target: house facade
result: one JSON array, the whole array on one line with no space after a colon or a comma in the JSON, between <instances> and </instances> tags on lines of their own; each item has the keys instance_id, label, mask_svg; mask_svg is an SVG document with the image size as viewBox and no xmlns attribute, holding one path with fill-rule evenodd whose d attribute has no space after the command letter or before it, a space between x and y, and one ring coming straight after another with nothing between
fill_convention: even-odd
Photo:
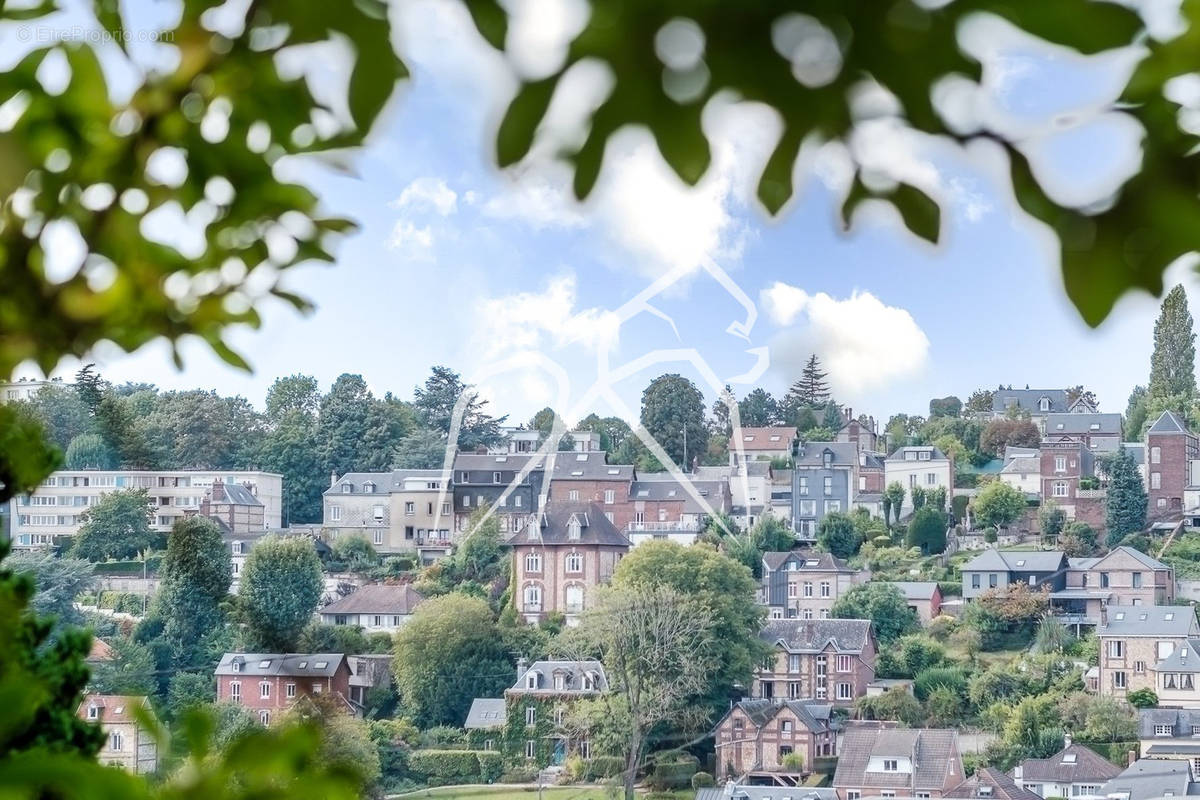
<instances>
[{"instance_id":1,"label":"house facade","mask_svg":"<svg viewBox=\"0 0 1200 800\"><path fill-rule=\"evenodd\" d=\"M1151 667L1154 687L1160 707L1173 708L1200 708L1200 639L1189 638L1184 641L1167 657L1158 661Z\"/></svg>"},{"instance_id":2,"label":"house facade","mask_svg":"<svg viewBox=\"0 0 1200 800\"><path fill-rule=\"evenodd\" d=\"M1185 491L1191 484L1191 463L1200 458L1200 442L1180 417L1170 410L1165 410L1146 432L1145 464L1148 498L1148 516L1152 519L1183 513Z\"/></svg>"},{"instance_id":3,"label":"house facade","mask_svg":"<svg viewBox=\"0 0 1200 800\"><path fill-rule=\"evenodd\" d=\"M1095 522L1095 510L1103 510L1103 494L1094 489L1086 489L1080 482L1096 477L1096 455L1082 442L1069 439L1054 440L1043 440L1040 447L1040 496L1043 503L1050 501L1061 507L1068 519Z\"/></svg>"},{"instance_id":4,"label":"house facade","mask_svg":"<svg viewBox=\"0 0 1200 800\"><path fill-rule=\"evenodd\" d=\"M544 512L532 516L519 532L511 534L507 542L513 553L513 600L519 613L529 622L539 622L552 613L562 613L571 625L587 607L596 587L609 582L618 562L630 550L631 542L605 517L601 504L556 503L548 503Z\"/></svg>"},{"instance_id":5,"label":"house facade","mask_svg":"<svg viewBox=\"0 0 1200 800\"><path fill-rule=\"evenodd\" d=\"M1196 749L1197 739L1200 735L1200 709L1148 708L1138 710L1139 720L1138 727L1139 755L1143 758L1184 760L1190 763L1194 773L1200 775L1200 752Z\"/></svg>"},{"instance_id":6,"label":"house facade","mask_svg":"<svg viewBox=\"0 0 1200 800\"><path fill-rule=\"evenodd\" d=\"M1101 557L1068 559L1065 588L1052 592L1050 599L1053 613L1065 617L1064 622L1079 625L1095 625L1099 621L1101 606L1106 605L1165 605L1174 601L1175 593L1174 569L1130 547L1120 546Z\"/></svg>"},{"instance_id":7,"label":"house facade","mask_svg":"<svg viewBox=\"0 0 1200 800\"><path fill-rule=\"evenodd\" d=\"M775 427L742 427L734 430L730 440L729 449L730 465L736 467L739 461L738 444L745 460L789 459L792 454L792 447L797 435L795 427L777 426Z\"/></svg>"},{"instance_id":8,"label":"house facade","mask_svg":"<svg viewBox=\"0 0 1200 800\"><path fill-rule=\"evenodd\" d=\"M827 702L816 702L809 700L781 700L745 699L734 704L714 729L716 776L718 782L742 778L798 785L804 776L812 771L817 758L836 756L837 732L831 724L832 705Z\"/></svg>"},{"instance_id":9,"label":"house facade","mask_svg":"<svg viewBox=\"0 0 1200 800\"><path fill-rule=\"evenodd\" d=\"M942 594L937 583L930 581L915 582L901 581L894 581L889 583L896 587L904 597L909 608L916 614L922 625L926 625L941 613Z\"/></svg>"},{"instance_id":10,"label":"house facade","mask_svg":"<svg viewBox=\"0 0 1200 800\"><path fill-rule=\"evenodd\" d=\"M771 619L827 619L836 600L853 586L868 579L870 574L853 569L829 553L795 550L784 552L766 552L762 558L762 575L759 602L767 607Z\"/></svg>"},{"instance_id":11,"label":"house facade","mask_svg":"<svg viewBox=\"0 0 1200 800\"><path fill-rule=\"evenodd\" d=\"M1154 665L1167 659L1189 639L1200 638L1200 626L1192 609L1185 606L1105 606L1101 607L1097 633L1100 643L1098 690L1101 695L1123 698L1131 691L1144 688L1155 689Z\"/></svg>"},{"instance_id":12,"label":"house facade","mask_svg":"<svg viewBox=\"0 0 1200 800\"><path fill-rule=\"evenodd\" d=\"M547 463L551 463L548 500L553 502L594 503L604 506L611 522L616 522L619 509L623 510L627 506L632 482L637 478L633 465L608 465L605 451L559 452L546 457Z\"/></svg>"},{"instance_id":13,"label":"house facade","mask_svg":"<svg viewBox=\"0 0 1200 800\"><path fill-rule=\"evenodd\" d=\"M752 696L761 699L812 699L841 706L851 705L856 698L866 695L867 687L875 678L876 644L870 621L837 619L791 620L768 620L759 637L773 647L773 653L756 672L752 684Z\"/></svg>"},{"instance_id":14,"label":"house facade","mask_svg":"<svg viewBox=\"0 0 1200 800\"><path fill-rule=\"evenodd\" d=\"M244 484L226 484L218 476L201 500L198 512L199 516L210 518L219 524L223 532L234 535L259 534L266 530L265 506L255 495L250 487Z\"/></svg>"},{"instance_id":15,"label":"house facade","mask_svg":"<svg viewBox=\"0 0 1200 800\"><path fill-rule=\"evenodd\" d=\"M858 800L872 797L943 798L966 777L962 767L956 731L944 729L912 729L853 727L844 732L840 748L837 768L832 783L839 800Z\"/></svg>"},{"instance_id":16,"label":"house facade","mask_svg":"<svg viewBox=\"0 0 1200 800\"><path fill-rule=\"evenodd\" d=\"M631 485L627 503L615 510L613 523L634 545L657 539L665 539L689 546L705 528L711 516L708 509L727 514L733 511L730 483L728 479L714 480L698 479L681 482L666 473L641 474Z\"/></svg>"},{"instance_id":17,"label":"house facade","mask_svg":"<svg viewBox=\"0 0 1200 800\"><path fill-rule=\"evenodd\" d=\"M217 679L216 701L242 705L254 712L260 724L269 725L302 696L330 695L350 713L357 710L350 700L350 669L346 656L340 653L290 654L225 653L214 672Z\"/></svg>"},{"instance_id":18,"label":"house facade","mask_svg":"<svg viewBox=\"0 0 1200 800\"><path fill-rule=\"evenodd\" d=\"M797 446L792 475L793 529L801 541L815 541L817 528L822 518L830 512L848 512L856 492L859 455L856 443L824 442L800 442Z\"/></svg>"},{"instance_id":19,"label":"house facade","mask_svg":"<svg viewBox=\"0 0 1200 800\"><path fill-rule=\"evenodd\" d=\"M1050 441L1071 441L1081 443L1088 449L1099 454L1111 453L1119 449L1122 438L1122 419L1120 414L1112 413L1052 413L1047 415L1044 424L1043 437Z\"/></svg>"},{"instance_id":20,"label":"house facade","mask_svg":"<svg viewBox=\"0 0 1200 800\"><path fill-rule=\"evenodd\" d=\"M459 453L455 458L452 475L454 523L456 532L466 531L471 517L478 509L498 506L496 515L502 533L516 533L523 529L530 516L539 511L545 476L545 457L538 455L496 455Z\"/></svg>"},{"instance_id":21,"label":"house facade","mask_svg":"<svg viewBox=\"0 0 1200 800\"><path fill-rule=\"evenodd\" d=\"M346 534L363 535L382 554L418 553L426 563L451 552L453 519L451 485L440 469L345 473L342 477L331 476L331 486L323 494L323 529L331 540Z\"/></svg>"},{"instance_id":22,"label":"house facade","mask_svg":"<svg viewBox=\"0 0 1200 800\"><path fill-rule=\"evenodd\" d=\"M152 773L158 769L158 754L157 743L152 731L143 726L137 715L146 714L152 721L155 715L146 696L107 695L93 693L85 695L77 709L77 717L99 725L105 733L104 743L97 757L101 764L121 767L130 773L141 774Z\"/></svg>"},{"instance_id":23,"label":"house facade","mask_svg":"<svg viewBox=\"0 0 1200 800\"><path fill-rule=\"evenodd\" d=\"M962 566L962 597L968 600L976 598L990 590L1020 583L1035 589L1045 588L1054 591L1065 589L1068 560L1061 551L1009 551L990 548Z\"/></svg>"},{"instance_id":24,"label":"house facade","mask_svg":"<svg viewBox=\"0 0 1200 800\"><path fill-rule=\"evenodd\" d=\"M10 501L11 539L15 548L43 547L52 544L54 537L74 535L83 524L82 514L107 492L124 489L147 489L154 511L150 526L157 531L166 532L178 521L199 510L202 501L218 479L228 486L245 486L263 506L263 524L266 529L282 527L282 474L256 471L208 470L60 470L49 475L33 493L16 497Z\"/></svg>"},{"instance_id":25,"label":"house facade","mask_svg":"<svg viewBox=\"0 0 1200 800\"><path fill-rule=\"evenodd\" d=\"M906 490L900 513L906 515L912 512L912 489L918 487L927 491L939 487L945 488L948 497L952 497L954 482L954 469L953 460L937 448L932 446L908 446L898 448L885 461L885 484L900 483Z\"/></svg>"},{"instance_id":26,"label":"house facade","mask_svg":"<svg viewBox=\"0 0 1200 800\"><path fill-rule=\"evenodd\" d=\"M394 633L410 620L416 608L425 599L409 584L392 585L386 584L372 584L359 587L351 593L321 608L317 612L323 624L332 625L347 625L360 627L366 633Z\"/></svg>"},{"instance_id":27,"label":"house facade","mask_svg":"<svg viewBox=\"0 0 1200 800\"><path fill-rule=\"evenodd\" d=\"M585 759L590 757L590 743L585 732L571 730L567 724L567 717L572 705L580 700L594 698L609 690L609 686L603 666L596 660L540 660L526 666L525 659L518 659L517 680L504 694L505 716L502 739L508 755L513 758L524 758L531 766L540 767L562 764L569 755L576 754Z\"/></svg>"}]
</instances>

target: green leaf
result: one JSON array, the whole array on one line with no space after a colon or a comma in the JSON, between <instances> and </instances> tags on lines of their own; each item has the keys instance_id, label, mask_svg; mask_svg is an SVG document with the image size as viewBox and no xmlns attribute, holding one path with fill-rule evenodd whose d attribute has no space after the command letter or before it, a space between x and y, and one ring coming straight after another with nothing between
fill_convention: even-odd
<instances>
[{"instance_id":1,"label":"green leaf","mask_svg":"<svg viewBox=\"0 0 1200 800\"><path fill-rule=\"evenodd\" d=\"M494 0L464 0L464 1L477 29L487 42L497 49L504 49L507 31L507 15L503 8Z\"/></svg>"},{"instance_id":2,"label":"green leaf","mask_svg":"<svg viewBox=\"0 0 1200 800\"><path fill-rule=\"evenodd\" d=\"M553 76L543 80L524 84L510 104L498 128L496 156L499 166L506 167L516 163L525 157L531 148L536 130L547 110L559 77Z\"/></svg>"},{"instance_id":3,"label":"green leaf","mask_svg":"<svg viewBox=\"0 0 1200 800\"><path fill-rule=\"evenodd\" d=\"M909 184L902 183L890 195L889 199L901 214L908 230L932 243L936 244L939 238L940 226L940 209L937 203L921 190Z\"/></svg>"},{"instance_id":4,"label":"green leaf","mask_svg":"<svg viewBox=\"0 0 1200 800\"><path fill-rule=\"evenodd\" d=\"M94 11L97 19L104 28L115 40L122 50L126 50L126 43L124 26L120 8L120 0L94 0Z\"/></svg>"},{"instance_id":5,"label":"green leaf","mask_svg":"<svg viewBox=\"0 0 1200 800\"><path fill-rule=\"evenodd\" d=\"M349 109L357 127L364 135L369 132L376 118L395 88L396 81L403 77L406 73L401 63L392 51L386 28L381 26L376 34L359 38L356 42L358 51L354 69L351 76L349 88Z\"/></svg>"},{"instance_id":6,"label":"green leaf","mask_svg":"<svg viewBox=\"0 0 1200 800\"><path fill-rule=\"evenodd\" d=\"M764 168L758 184L757 196L771 215L777 214L792 196L794 192L793 178L796 161L802 141L797 128L787 126Z\"/></svg>"}]
</instances>

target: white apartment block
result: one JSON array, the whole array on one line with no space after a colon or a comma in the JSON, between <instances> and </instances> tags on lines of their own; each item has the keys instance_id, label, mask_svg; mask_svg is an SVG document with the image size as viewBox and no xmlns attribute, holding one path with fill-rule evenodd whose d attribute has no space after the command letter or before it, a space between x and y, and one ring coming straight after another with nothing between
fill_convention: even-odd
<instances>
[{"instance_id":1,"label":"white apartment block","mask_svg":"<svg viewBox=\"0 0 1200 800\"><path fill-rule=\"evenodd\" d=\"M60 381L29 379L14 381L0 381L0 404L19 401L30 401L43 386L71 386Z\"/></svg>"},{"instance_id":2,"label":"white apartment block","mask_svg":"<svg viewBox=\"0 0 1200 800\"><path fill-rule=\"evenodd\" d=\"M218 477L226 484L246 484L264 506L266 529L281 528L282 475L258 471L140 470L62 470L52 474L30 495L19 496L10 501L11 537L14 547L37 547L51 544L54 537L74 535L82 524L81 515L107 492L131 488L147 490L155 510L153 528L165 532L188 512L198 511L201 501Z\"/></svg>"}]
</instances>

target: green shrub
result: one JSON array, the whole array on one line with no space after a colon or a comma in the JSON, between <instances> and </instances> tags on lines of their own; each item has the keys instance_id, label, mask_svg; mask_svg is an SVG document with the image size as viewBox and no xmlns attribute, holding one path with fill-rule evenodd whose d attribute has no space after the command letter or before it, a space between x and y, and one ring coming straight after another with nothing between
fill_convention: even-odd
<instances>
[{"instance_id":1,"label":"green shrub","mask_svg":"<svg viewBox=\"0 0 1200 800\"><path fill-rule=\"evenodd\" d=\"M965 671L956 667L933 667L920 672L914 679L914 693L918 699L923 701L927 699L934 689L941 687L947 687L954 691L959 697L965 697L967 690L967 677Z\"/></svg>"},{"instance_id":2,"label":"green shrub","mask_svg":"<svg viewBox=\"0 0 1200 800\"><path fill-rule=\"evenodd\" d=\"M419 750L412 753L409 760L409 768L415 774L424 778L430 786L448 785L479 782L481 778L481 766L480 751L464 750ZM493 763L489 760L489 770Z\"/></svg>"},{"instance_id":3,"label":"green shrub","mask_svg":"<svg viewBox=\"0 0 1200 800\"><path fill-rule=\"evenodd\" d=\"M476 751L476 755L479 763L479 773L481 782L488 783L492 783L498 780L504 772L504 761L501 753L493 751Z\"/></svg>"},{"instance_id":4,"label":"green shrub","mask_svg":"<svg viewBox=\"0 0 1200 800\"><path fill-rule=\"evenodd\" d=\"M706 772L701 771L694 774L691 779L691 785L693 790L697 790L701 788L706 788L715 786L715 781L712 775Z\"/></svg>"},{"instance_id":5,"label":"green shrub","mask_svg":"<svg viewBox=\"0 0 1200 800\"><path fill-rule=\"evenodd\" d=\"M535 769L524 767L517 767L502 773L499 779L499 783L529 783L535 780L538 773Z\"/></svg>"},{"instance_id":6,"label":"green shrub","mask_svg":"<svg viewBox=\"0 0 1200 800\"><path fill-rule=\"evenodd\" d=\"M622 758L614 756L595 756L587 761L584 773L585 780L592 781L615 777L621 774L626 766Z\"/></svg>"},{"instance_id":7,"label":"green shrub","mask_svg":"<svg viewBox=\"0 0 1200 800\"><path fill-rule=\"evenodd\" d=\"M668 760L664 759L656 762L646 782L652 789L664 791L685 788L690 786L691 777L699 770L699 760L690 756L683 756Z\"/></svg>"}]
</instances>

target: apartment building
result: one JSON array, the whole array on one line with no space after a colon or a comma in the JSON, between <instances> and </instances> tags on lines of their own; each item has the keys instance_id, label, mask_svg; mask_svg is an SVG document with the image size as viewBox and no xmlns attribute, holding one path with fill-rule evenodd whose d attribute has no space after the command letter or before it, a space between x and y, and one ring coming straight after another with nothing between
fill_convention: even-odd
<instances>
[{"instance_id":1,"label":"apartment building","mask_svg":"<svg viewBox=\"0 0 1200 800\"><path fill-rule=\"evenodd\" d=\"M578 503L597 503L605 507L610 520L616 522L616 514L619 506L623 511L629 500L631 483L637 478L633 465L611 465L607 463L607 453L603 451L586 452L561 452L547 456L547 462L551 462L548 500Z\"/></svg>"},{"instance_id":2,"label":"apartment building","mask_svg":"<svg viewBox=\"0 0 1200 800\"><path fill-rule=\"evenodd\" d=\"M1043 434L1044 438L1051 441L1074 441L1082 444L1090 450L1097 453L1111 453L1119 449L1122 437L1122 419L1119 413L1051 413L1046 416Z\"/></svg>"},{"instance_id":3,"label":"apartment building","mask_svg":"<svg viewBox=\"0 0 1200 800\"><path fill-rule=\"evenodd\" d=\"M452 494L441 469L401 470L382 472L351 472L339 477L331 476L331 485L323 494L323 529L330 538L356 533L369 539L379 553L388 554L419 552L426 562L451 552L451 531L454 519L451 508Z\"/></svg>"},{"instance_id":4,"label":"apartment building","mask_svg":"<svg viewBox=\"0 0 1200 800\"><path fill-rule=\"evenodd\" d=\"M1192 608L1184 606L1105 606L1100 608L1100 622L1097 628L1100 645L1098 688L1101 695L1123 698L1131 691L1143 688L1155 689L1155 666L1169 658L1190 639L1200 638L1200 627Z\"/></svg>"},{"instance_id":5,"label":"apartment building","mask_svg":"<svg viewBox=\"0 0 1200 800\"><path fill-rule=\"evenodd\" d=\"M529 517L540 509L545 473L545 457L530 455L458 453L454 459L452 476L454 525L456 531L466 531L471 516L478 510L494 508L502 533L521 531Z\"/></svg>"},{"instance_id":6,"label":"apartment building","mask_svg":"<svg viewBox=\"0 0 1200 800\"><path fill-rule=\"evenodd\" d=\"M237 486L243 488L263 505L262 519L264 528L282 528L282 475L257 471L197 470L61 470L51 473L32 494L19 496L10 501L11 537L15 547L36 547L50 545L55 537L74 535L83 523L82 514L107 492L125 489L146 489L154 509L152 527L159 531L168 531L174 523L188 515L198 513L202 502L219 480L226 489Z\"/></svg>"},{"instance_id":7,"label":"apartment building","mask_svg":"<svg viewBox=\"0 0 1200 800\"><path fill-rule=\"evenodd\" d=\"M829 619L821 620L769 620L759 637L773 647L774 653L755 674L752 684L752 696L763 699L812 699L831 702L839 706L849 706L856 698L866 695L866 686L874 680L877 650L870 620Z\"/></svg>"},{"instance_id":8,"label":"apartment building","mask_svg":"<svg viewBox=\"0 0 1200 800\"><path fill-rule=\"evenodd\" d=\"M612 511L614 524L635 545L654 540L668 540L689 546L705 528L711 517L710 511L728 514L732 511L731 480L693 480L686 477L682 482L667 473L643 473L631 484L628 502Z\"/></svg>"}]
</instances>

